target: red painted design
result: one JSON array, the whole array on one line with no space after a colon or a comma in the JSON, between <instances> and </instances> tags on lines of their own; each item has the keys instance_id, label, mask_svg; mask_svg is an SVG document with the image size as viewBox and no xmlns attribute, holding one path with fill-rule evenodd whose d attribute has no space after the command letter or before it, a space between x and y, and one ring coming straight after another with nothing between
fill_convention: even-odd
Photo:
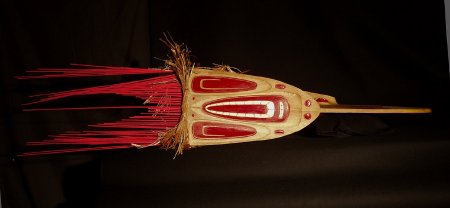
<instances>
[{"instance_id":1,"label":"red painted design","mask_svg":"<svg viewBox=\"0 0 450 208\"><path fill-rule=\"evenodd\" d=\"M305 102L305 106L310 107L312 104L311 100L306 100Z\"/></svg>"},{"instance_id":2,"label":"red painted design","mask_svg":"<svg viewBox=\"0 0 450 208\"><path fill-rule=\"evenodd\" d=\"M250 96L234 97L216 100L206 103L202 107L203 111L210 115L218 117L230 119L235 120L247 121L266 122L282 122L288 118L289 114L289 104L287 100L282 96L272 95L266 95L262 96Z\"/></svg>"},{"instance_id":3,"label":"red painted design","mask_svg":"<svg viewBox=\"0 0 450 208\"><path fill-rule=\"evenodd\" d=\"M216 76L195 76L192 81L192 91L200 93L219 93L236 92L253 90L257 88L257 83L255 82L242 79L228 77Z\"/></svg>"},{"instance_id":4,"label":"red painted design","mask_svg":"<svg viewBox=\"0 0 450 208\"><path fill-rule=\"evenodd\" d=\"M284 89L287 87L283 84L277 84L274 86L278 89Z\"/></svg>"},{"instance_id":5,"label":"red painted design","mask_svg":"<svg viewBox=\"0 0 450 208\"><path fill-rule=\"evenodd\" d=\"M221 123L215 122L195 122L193 125L193 134L195 138L200 139L225 139L240 138L252 136L256 134L256 129L252 127L244 125L232 124Z\"/></svg>"},{"instance_id":6,"label":"red painted design","mask_svg":"<svg viewBox=\"0 0 450 208\"><path fill-rule=\"evenodd\" d=\"M328 99L323 98L317 98L316 101L319 102L325 103L323 102L328 103L330 102L327 100Z\"/></svg>"},{"instance_id":7,"label":"red painted design","mask_svg":"<svg viewBox=\"0 0 450 208\"><path fill-rule=\"evenodd\" d=\"M284 134L284 130L278 129L279 130L275 130L275 134Z\"/></svg>"},{"instance_id":8,"label":"red painted design","mask_svg":"<svg viewBox=\"0 0 450 208\"><path fill-rule=\"evenodd\" d=\"M312 118L312 115L309 113L305 113L304 116L304 118L308 120Z\"/></svg>"}]
</instances>

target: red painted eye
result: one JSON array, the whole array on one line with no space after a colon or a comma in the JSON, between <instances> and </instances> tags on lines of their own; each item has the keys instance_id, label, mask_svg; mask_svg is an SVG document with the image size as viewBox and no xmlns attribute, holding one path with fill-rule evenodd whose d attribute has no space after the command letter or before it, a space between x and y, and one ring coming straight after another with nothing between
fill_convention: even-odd
<instances>
[{"instance_id":1,"label":"red painted eye","mask_svg":"<svg viewBox=\"0 0 450 208\"><path fill-rule=\"evenodd\" d=\"M257 88L257 83L255 82L242 79L228 77L214 76L197 76L193 78L191 87L193 92L204 93L221 93L236 92L253 90Z\"/></svg>"},{"instance_id":2,"label":"red painted eye","mask_svg":"<svg viewBox=\"0 0 450 208\"><path fill-rule=\"evenodd\" d=\"M195 138L200 139L223 139L240 138L252 136L256 134L256 129L252 127L244 125L233 124L229 124L216 122L195 122L193 125L193 134Z\"/></svg>"},{"instance_id":3,"label":"red painted eye","mask_svg":"<svg viewBox=\"0 0 450 208\"><path fill-rule=\"evenodd\" d=\"M289 106L288 102L283 96L270 95L264 96L249 96L235 97L216 100L207 103L203 105L203 111L211 115L218 117L236 120L248 121L267 122L281 122L286 120L289 114Z\"/></svg>"}]
</instances>

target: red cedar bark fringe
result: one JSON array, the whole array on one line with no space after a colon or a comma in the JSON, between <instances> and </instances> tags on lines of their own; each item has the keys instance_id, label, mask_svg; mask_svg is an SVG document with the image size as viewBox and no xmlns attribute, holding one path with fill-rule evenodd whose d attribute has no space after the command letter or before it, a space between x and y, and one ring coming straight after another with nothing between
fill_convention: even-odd
<instances>
[{"instance_id":1,"label":"red cedar bark fringe","mask_svg":"<svg viewBox=\"0 0 450 208\"><path fill-rule=\"evenodd\" d=\"M60 92L36 95L38 100L24 105L28 105L56 100L71 96L102 94L116 94L126 96L133 96L145 100L144 104L151 104L147 112L115 122L90 125L92 127L103 128L100 130L69 132L52 136L49 140L27 143L31 145L95 145L91 147L26 153L25 155L48 154L106 149L134 147L142 147L160 145L165 149L172 149L176 150L175 156L182 154L183 150L189 148L188 137L188 130L186 126L186 117L184 113L189 103L183 102L185 94L189 89L187 85L192 69L196 66L190 59L190 51L182 44L175 43L170 36L165 35L165 39L160 39L170 50L164 70L154 69L142 69L123 67L118 67L83 65L76 64L90 69L39 69L35 71L29 71L29 73L40 73L40 75L17 77L21 79L42 78L64 78L142 74L158 74L159 77L123 83L72 90ZM83 110L117 108L128 108L124 106L103 106L97 107L46 109L28 109L28 111L45 110ZM225 71L233 71L231 67L218 65L207 69ZM139 108L142 106L128 106L132 108Z\"/></svg>"},{"instance_id":2,"label":"red cedar bark fringe","mask_svg":"<svg viewBox=\"0 0 450 208\"><path fill-rule=\"evenodd\" d=\"M99 66L80 64L71 64L72 66L81 67L87 67L85 68L67 69L43 68L39 68L36 70L30 70L25 72L27 73L36 75L20 76L15 77L18 79L34 79L57 78L65 78L86 77L103 76L126 75L151 74L172 74L173 72L169 70L164 70L152 68L137 68L121 67Z\"/></svg>"},{"instance_id":3,"label":"red cedar bark fringe","mask_svg":"<svg viewBox=\"0 0 450 208\"><path fill-rule=\"evenodd\" d=\"M89 66L89 69L42 69L37 71L42 74L34 76L23 76L18 79L46 78L66 78L96 76L108 76L138 74L154 74L159 76L156 77L116 84L92 87L45 94L35 95L36 101L24 105L47 102L73 96L91 95L100 94L113 94L125 96L133 96L142 99L147 106L109 106L70 108L28 109L28 111L43 110L86 110L116 108L139 108L146 107L147 111L131 117L122 119L118 121L88 125L95 130L83 131L70 131L60 134L48 136L51 137L47 140L32 142L28 142L27 145L35 146L46 145L76 145L78 148L68 148L24 153L23 156L50 154L111 149L119 149L133 147L138 147L155 146L160 144L159 140L168 130L176 127L180 120L182 100L183 96L182 89L173 71L156 69L141 69L122 67L105 67Z\"/></svg>"}]
</instances>

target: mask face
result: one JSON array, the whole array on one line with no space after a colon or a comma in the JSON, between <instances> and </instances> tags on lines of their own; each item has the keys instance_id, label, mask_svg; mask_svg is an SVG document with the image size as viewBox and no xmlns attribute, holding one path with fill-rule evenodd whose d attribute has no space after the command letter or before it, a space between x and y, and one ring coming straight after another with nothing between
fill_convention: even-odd
<instances>
[{"instance_id":1,"label":"mask face","mask_svg":"<svg viewBox=\"0 0 450 208\"><path fill-rule=\"evenodd\" d=\"M320 108L318 103L307 93L295 87L276 80L266 78L235 73L210 70L194 69L188 83L188 87L185 91L187 124L189 131L189 143L191 147L207 145L215 145L272 139L284 136L300 130L308 125L318 117Z\"/></svg>"}]
</instances>

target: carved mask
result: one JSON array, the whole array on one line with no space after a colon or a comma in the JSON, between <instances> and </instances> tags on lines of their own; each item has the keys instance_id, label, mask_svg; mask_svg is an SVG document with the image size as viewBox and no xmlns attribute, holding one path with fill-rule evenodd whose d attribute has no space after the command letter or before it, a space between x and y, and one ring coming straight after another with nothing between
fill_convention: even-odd
<instances>
[{"instance_id":1,"label":"carved mask","mask_svg":"<svg viewBox=\"0 0 450 208\"><path fill-rule=\"evenodd\" d=\"M185 90L189 105L187 109L187 126L189 130L189 143L191 147L207 145L214 145L271 139L281 137L295 132L307 126L318 117L320 107L311 95L295 87L273 79L235 73L198 69L194 69L188 83L189 89Z\"/></svg>"}]
</instances>

